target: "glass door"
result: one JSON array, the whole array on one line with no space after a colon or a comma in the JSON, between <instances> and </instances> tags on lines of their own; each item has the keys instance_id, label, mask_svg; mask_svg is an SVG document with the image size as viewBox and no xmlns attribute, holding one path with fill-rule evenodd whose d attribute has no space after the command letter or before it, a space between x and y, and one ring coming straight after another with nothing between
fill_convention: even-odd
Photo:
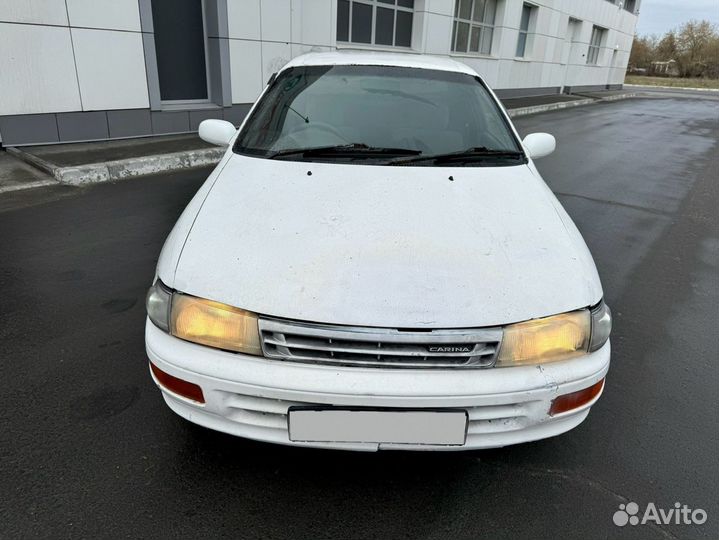
<instances>
[{"instance_id":1,"label":"glass door","mask_svg":"<svg viewBox=\"0 0 719 540\"><path fill-rule=\"evenodd\" d=\"M176 105L208 103L210 96L204 4L203 0L152 0L152 12L160 92L162 105Z\"/></svg>"}]
</instances>

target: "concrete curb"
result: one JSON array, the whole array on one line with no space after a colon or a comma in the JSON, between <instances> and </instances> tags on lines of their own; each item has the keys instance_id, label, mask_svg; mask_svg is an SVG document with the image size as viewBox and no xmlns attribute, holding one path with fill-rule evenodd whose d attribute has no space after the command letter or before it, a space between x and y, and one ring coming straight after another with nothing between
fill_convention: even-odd
<instances>
[{"instance_id":1,"label":"concrete curb","mask_svg":"<svg viewBox=\"0 0 719 540\"><path fill-rule=\"evenodd\" d=\"M225 152L224 148L209 148L133 158L78 166L64 167L59 167L49 162L15 147L8 147L7 152L22 160L51 175L60 183L72 185L82 185L101 182L113 181L132 177L213 165L217 163Z\"/></svg>"},{"instance_id":2,"label":"concrete curb","mask_svg":"<svg viewBox=\"0 0 719 540\"><path fill-rule=\"evenodd\" d=\"M597 100L589 98L584 99L562 102L518 108L508 110L507 113L511 118L552 111L576 107L594 103Z\"/></svg>"},{"instance_id":3,"label":"concrete curb","mask_svg":"<svg viewBox=\"0 0 719 540\"><path fill-rule=\"evenodd\" d=\"M680 90L678 91L685 90L703 92L715 93L719 92L719 88L701 88L689 87L667 86L644 85L628 84L624 84L625 87L640 89L661 89Z\"/></svg>"},{"instance_id":4,"label":"concrete curb","mask_svg":"<svg viewBox=\"0 0 719 540\"><path fill-rule=\"evenodd\" d=\"M608 102L637 97L639 94L635 92L629 92L600 98L590 98L540 105L511 109L506 112L511 118L570 108L604 102Z\"/></svg>"},{"instance_id":5,"label":"concrete curb","mask_svg":"<svg viewBox=\"0 0 719 540\"><path fill-rule=\"evenodd\" d=\"M7 152L49 174L61 183L75 186L119 180L126 178L213 165L217 163L225 152L224 148L209 148L133 158L71 167L60 167L15 147L7 147ZM600 98L591 98L512 109L507 111L510 118L582 106L597 103L615 101L635 97L641 94L634 92L629 92ZM7 191L54 184L52 181L42 181L42 183L32 183L7 189Z\"/></svg>"}]
</instances>

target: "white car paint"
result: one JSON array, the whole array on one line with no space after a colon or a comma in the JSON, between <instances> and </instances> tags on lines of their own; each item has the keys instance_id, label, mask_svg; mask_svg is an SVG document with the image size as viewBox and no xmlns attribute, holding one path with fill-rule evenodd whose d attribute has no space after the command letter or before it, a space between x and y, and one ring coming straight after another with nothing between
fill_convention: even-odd
<instances>
[{"instance_id":1,"label":"white car paint","mask_svg":"<svg viewBox=\"0 0 719 540\"><path fill-rule=\"evenodd\" d=\"M510 167L400 167L272 160L233 154L230 144L226 154L183 213L162 249L156 276L173 289L273 317L337 325L440 329L504 325L596 305L603 295L596 268L583 239L532 163ZM547 412L553 398L593 385L608 373L610 344L581 358L543 365L481 370L380 369L297 364L210 349L169 336L147 321L146 348L151 361L164 372L202 386L207 402L201 406L160 387L168 405L181 416L208 427L250 438L286 444L369 450L398 447L390 444L360 443L301 443L288 440L287 408L298 403L374 407L462 407L468 409L470 421L465 449L502 446L559 434L579 424L598 397L580 408L552 417ZM424 56L345 52L308 54L294 59L286 66L339 64L389 65L477 74L458 61ZM544 156L554 144L545 138L524 141L525 152ZM224 137L221 125L207 127L208 139ZM457 449L444 446L415 446L422 449Z\"/></svg>"},{"instance_id":2,"label":"white car paint","mask_svg":"<svg viewBox=\"0 0 719 540\"><path fill-rule=\"evenodd\" d=\"M601 394L582 407L553 417L547 414L552 401L557 396L587 388L605 377L609 368L610 346L609 341L599 350L579 359L543 365L470 371L466 370L421 370L341 368L318 365L280 362L242 354L233 354L182 341L161 331L148 320L146 324L146 349L151 362L166 372L201 386L207 403L200 405L171 392L158 383L167 405L185 419L212 429L248 438L288 445L375 451L379 449L451 450L493 448L555 436L573 428L582 422ZM289 441L286 415L289 407L298 405L326 405L356 407L427 408L462 408L469 412L467 439L463 446L394 445L385 443L308 443Z\"/></svg>"},{"instance_id":3,"label":"white car paint","mask_svg":"<svg viewBox=\"0 0 719 540\"><path fill-rule=\"evenodd\" d=\"M209 119L202 122L199 127L198 134L202 139L215 145L224 146L228 145L234 137L236 133L234 126L230 123L225 121L214 119Z\"/></svg>"},{"instance_id":4,"label":"white car paint","mask_svg":"<svg viewBox=\"0 0 719 540\"><path fill-rule=\"evenodd\" d=\"M366 166L280 161L232 155L209 194L187 238L176 268L160 268L160 279L177 290L272 316L317 322L360 326L445 328L490 326L555 314L596 304L603 296L592 260L578 232L565 226L569 219L548 189L528 167L459 168Z\"/></svg>"},{"instance_id":5,"label":"white car paint","mask_svg":"<svg viewBox=\"0 0 719 540\"><path fill-rule=\"evenodd\" d=\"M391 66L446 71L462 73L472 76L477 76L476 72L465 64L449 58L427 55L414 55L403 53L377 52L344 50L337 52L315 52L295 57L284 66L281 71L295 67L322 65L354 65L377 66Z\"/></svg>"}]
</instances>

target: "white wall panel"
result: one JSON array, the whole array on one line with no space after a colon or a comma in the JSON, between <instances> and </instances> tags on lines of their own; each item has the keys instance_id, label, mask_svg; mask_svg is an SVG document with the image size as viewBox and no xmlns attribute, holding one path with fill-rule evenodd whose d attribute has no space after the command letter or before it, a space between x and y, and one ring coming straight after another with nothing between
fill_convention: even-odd
<instances>
[{"instance_id":1,"label":"white wall panel","mask_svg":"<svg viewBox=\"0 0 719 540\"><path fill-rule=\"evenodd\" d=\"M455 0L416 0L412 47L417 52L440 55L450 55L482 72L489 84L496 88L560 87L564 84L608 84L610 71L607 62L611 61L613 42L602 53L599 68L586 67L586 50L593 24L616 30L611 37L620 47L619 60L631 47L631 36L624 31L625 26L632 32L637 18L605 0L532 0L537 7L528 42L528 62L514 60L522 0L499 0L491 59L480 55L456 55L450 52L453 16ZM266 79L288 59L321 46L333 48L336 19L335 0L228 0L231 38L241 37L260 40L261 59L242 60L256 68L258 61L261 65L261 81L257 84L237 75L239 61L233 59L233 86L240 83L241 89L233 92L233 101L238 102L239 96L254 96ZM568 20L570 16L584 21L580 43L574 45L574 54L569 58L569 43L566 38ZM567 70L560 62L568 60L576 65ZM623 68L623 64L612 71L612 80ZM235 57L242 46L236 45Z\"/></svg>"},{"instance_id":2,"label":"white wall panel","mask_svg":"<svg viewBox=\"0 0 719 540\"><path fill-rule=\"evenodd\" d=\"M94 110L132 108L149 108L149 103L142 38L139 33L102 30L72 29L72 35L82 100L83 110Z\"/></svg>"},{"instance_id":3,"label":"white wall panel","mask_svg":"<svg viewBox=\"0 0 719 540\"><path fill-rule=\"evenodd\" d=\"M0 0L0 21L58 25L68 25L67 14L64 0Z\"/></svg>"},{"instance_id":4,"label":"white wall panel","mask_svg":"<svg viewBox=\"0 0 719 540\"><path fill-rule=\"evenodd\" d=\"M293 43L291 46L291 57L293 58L297 56L311 52L330 52L333 47L312 45L297 44Z\"/></svg>"},{"instance_id":5,"label":"white wall panel","mask_svg":"<svg viewBox=\"0 0 719 540\"><path fill-rule=\"evenodd\" d=\"M291 0L291 35L293 43L328 46L333 44L333 28L336 23L336 14L333 8L333 0L313 0L309 3L305 0Z\"/></svg>"},{"instance_id":6,"label":"white wall panel","mask_svg":"<svg viewBox=\"0 0 719 540\"><path fill-rule=\"evenodd\" d=\"M488 85L492 88L496 87L498 76L498 72L500 61L497 59L485 57L461 56L455 56L454 59L469 66L477 72Z\"/></svg>"},{"instance_id":7,"label":"white wall panel","mask_svg":"<svg viewBox=\"0 0 719 540\"><path fill-rule=\"evenodd\" d=\"M9 24L0 23L0 115L69 111L80 110L80 100L74 66L69 28L44 26Z\"/></svg>"},{"instance_id":8,"label":"white wall panel","mask_svg":"<svg viewBox=\"0 0 719 540\"><path fill-rule=\"evenodd\" d=\"M228 8L228 15L229 37L240 39L252 39L259 40L261 36L260 0L227 0Z\"/></svg>"},{"instance_id":9,"label":"white wall panel","mask_svg":"<svg viewBox=\"0 0 719 540\"><path fill-rule=\"evenodd\" d=\"M266 0L261 1L261 39L269 41L291 42L291 4L290 0L273 0L269 2Z\"/></svg>"},{"instance_id":10,"label":"white wall panel","mask_svg":"<svg viewBox=\"0 0 719 540\"><path fill-rule=\"evenodd\" d=\"M262 42L262 75L263 85L267 81L272 74L276 72L288 62L291 58L291 54L292 50L289 44L282 43Z\"/></svg>"},{"instance_id":11,"label":"white wall panel","mask_svg":"<svg viewBox=\"0 0 719 540\"><path fill-rule=\"evenodd\" d=\"M451 44L453 17L439 15L432 13L423 14L426 19L426 32L424 52L431 54L447 54L451 49Z\"/></svg>"},{"instance_id":12,"label":"white wall panel","mask_svg":"<svg viewBox=\"0 0 719 540\"><path fill-rule=\"evenodd\" d=\"M140 31L139 5L137 0L66 0L70 26L136 31Z\"/></svg>"},{"instance_id":13,"label":"white wall panel","mask_svg":"<svg viewBox=\"0 0 719 540\"><path fill-rule=\"evenodd\" d=\"M147 86L141 37L138 0L0 0L0 21L31 23L23 25L0 24L0 114L9 114L148 107ZM455 0L415 0L416 9L412 45L416 52L451 56L477 69L493 88L557 87L565 84L574 85L616 84L622 82L637 17L604 0L531 0L538 10L529 51L530 62L514 61L522 0L499 0L492 57L451 54L450 45ZM335 47L336 0L227 0L230 43L232 99L235 104L252 102L261 91L268 77L292 57L313 50L327 50ZM610 30L600 54L599 66L586 66L586 53L593 23ZM569 55L566 33L569 16L583 20L581 36ZM56 27L69 25L73 27L74 57L69 29ZM618 46L615 66L611 66L614 47ZM558 64L566 58L569 62L568 67Z\"/></svg>"},{"instance_id":14,"label":"white wall panel","mask_svg":"<svg viewBox=\"0 0 719 540\"><path fill-rule=\"evenodd\" d=\"M531 38L531 51L529 51L529 58L538 62L550 61L550 58L547 58L547 49L549 45L548 41L552 40L548 36L540 34L534 34Z\"/></svg>"},{"instance_id":15,"label":"white wall panel","mask_svg":"<svg viewBox=\"0 0 719 540\"><path fill-rule=\"evenodd\" d=\"M417 9L423 9L429 12L437 14L449 16L453 16L454 10L455 0L424 0L424 5L420 7L419 5ZM416 0L416 4L420 3Z\"/></svg>"},{"instance_id":16,"label":"white wall panel","mask_svg":"<svg viewBox=\"0 0 719 540\"><path fill-rule=\"evenodd\" d=\"M497 73L497 78L495 83L493 86L494 89L500 88L500 89L512 87L511 81L512 81L511 73L512 67L515 62L509 59L502 59L498 61L499 67Z\"/></svg>"},{"instance_id":17,"label":"white wall panel","mask_svg":"<svg viewBox=\"0 0 719 540\"><path fill-rule=\"evenodd\" d=\"M427 38L431 36L427 31L428 26L427 21L427 17L428 13L423 11L415 11L413 18L413 28L410 47L415 51L421 52L425 52L425 45ZM443 52L443 54L448 54L448 49Z\"/></svg>"},{"instance_id":18,"label":"white wall panel","mask_svg":"<svg viewBox=\"0 0 719 540\"><path fill-rule=\"evenodd\" d=\"M106 28L116 30L140 31L140 10L137 0L67 0L67 11L70 18L70 26L80 26L90 28Z\"/></svg>"},{"instance_id":19,"label":"white wall panel","mask_svg":"<svg viewBox=\"0 0 719 540\"><path fill-rule=\"evenodd\" d=\"M252 103L259 95L266 81L262 77L261 45L260 41L246 41L231 39L229 42L230 54L232 98L233 103Z\"/></svg>"}]
</instances>

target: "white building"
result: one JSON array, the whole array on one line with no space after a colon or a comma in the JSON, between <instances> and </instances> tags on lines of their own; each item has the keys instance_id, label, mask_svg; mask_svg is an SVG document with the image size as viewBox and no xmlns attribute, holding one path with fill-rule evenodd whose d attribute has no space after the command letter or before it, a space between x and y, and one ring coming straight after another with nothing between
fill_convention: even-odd
<instances>
[{"instance_id":1,"label":"white building","mask_svg":"<svg viewBox=\"0 0 719 540\"><path fill-rule=\"evenodd\" d=\"M359 48L401 51L411 54L449 55L475 68L502 98L621 87L628 61L640 0L377 0L0 0L0 139L5 146L14 145L91 140L190 132L205 118L224 118L238 125L272 73L292 57L311 50Z\"/></svg>"}]
</instances>

